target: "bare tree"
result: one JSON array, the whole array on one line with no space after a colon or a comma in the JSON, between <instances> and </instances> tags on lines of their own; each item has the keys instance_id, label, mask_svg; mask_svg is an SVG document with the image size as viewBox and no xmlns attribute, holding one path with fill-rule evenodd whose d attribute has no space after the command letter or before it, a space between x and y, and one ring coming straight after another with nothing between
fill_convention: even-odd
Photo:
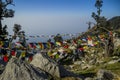
<instances>
[{"instance_id":1,"label":"bare tree","mask_svg":"<svg viewBox=\"0 0 120 80\"><path fill-rule=\"evenodd\" d=\"M94 24L95 26L95 23L88 21L90 22L85 23L88 24L88 29L91 29L91 25Z\"/></svg>"}]
</instances>

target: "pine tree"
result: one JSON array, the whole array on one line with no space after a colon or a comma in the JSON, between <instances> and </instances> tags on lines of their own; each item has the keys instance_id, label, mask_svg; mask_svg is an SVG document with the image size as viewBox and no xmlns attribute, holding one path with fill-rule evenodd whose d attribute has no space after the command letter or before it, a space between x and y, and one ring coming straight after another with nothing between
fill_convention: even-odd
<instances>
[{"instance_id":1,"label":"pine tree","mask_svg":"<svg viewBox=\"0 0 120 80\"><path fill-rule=\"evenodd\" d=\"M5 41L6 39L6 35L8 35L7 29L7 25L6 24L3 28L2 21L4 18L10 18L14 16L14 11L11 9L7 9L8 4L9 5L13 5L13 0L5 0L4 2L1 0L0 1L0 39L1 41Z\"/></svg>"},{"instance_id":2,"label":"pine tree","mask_svg":"<svg viewBox=\"0 0 120 80\"><path fill-rule=\"evenodd\" d=\"M96 27L97 25L96 31L98 32L96 33L106 32L107 33L111 31L105 27L110 25L109 24L107 20L104 16L101 16L101 12L102 12L101 8L103 4L103 1L101 0L96 0L95 6L97 9L97 15L94 11L92 14L93 19L94 18L97 23ZM107 57L111 56L114 50L112 49L114 49L113 38L112 36L108 36L104 42L101 42L104 44L105 48L105 57Z\"/></svg>"},{"instance_id":3,"label":"pine tree","mask_svg":"<svg viewBox=\"0 0 120 80\"><path fill-rule=\"evenodd\" d=\"M95 6L97 9L97 15L94 11L92 14L93 19L94 18L97 23L97 28L100 23L100 15L102 11L101 8L103 4L103 1L101 0L96 0Z\"/></svg>"}]
</instances>

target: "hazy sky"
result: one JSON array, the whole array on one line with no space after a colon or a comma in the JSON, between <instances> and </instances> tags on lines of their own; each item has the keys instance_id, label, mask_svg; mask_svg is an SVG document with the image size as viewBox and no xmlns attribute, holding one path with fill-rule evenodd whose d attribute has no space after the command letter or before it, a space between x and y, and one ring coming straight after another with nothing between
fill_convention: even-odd
<instances>
[{"instance_id":1,"label":"hazy sky","mask_svg":"<svg viewBox=\"0 0 120 80\"><path fill-rule=\"evenodd\" d=\"M11 35L12 33L12 29L14 24L16 23L21 25L23 30L25 31L27 35L39 35L43 34L48 35L60 33L75 33L82 32L87 30L88 26L86 23L86 22L91 21L95 22L94 21L91 16L92 12L96 12L96 8L94 6L96 0L14 0L14 2L15 6L9 6L7 7L11 8L15 10L15 14L14 18L8 19L6 19L2 22L8 24L9 28L8 29ZM120 16L120 0L103 0L102 15L109 19L110 18L114 16Z\"/></svg>"}]
</instances>

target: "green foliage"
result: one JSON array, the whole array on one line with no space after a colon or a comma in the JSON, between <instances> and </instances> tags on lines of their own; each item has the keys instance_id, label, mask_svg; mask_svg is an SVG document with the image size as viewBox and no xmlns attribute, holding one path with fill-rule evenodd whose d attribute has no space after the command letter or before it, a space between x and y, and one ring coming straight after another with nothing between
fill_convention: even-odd
<instances>
[{"instance_id":1,"label":"green foliage","mask_svg":"<svg viewBox=\"0 0 120 80\"><path fill-rule=\"evenodd\" d=\"M13 39L17 39L16 38L19 33L21 29L21 25L17 24L14 24L13 30L14 34L14 37L13 35L11 42Z\"/></svg>"},{"instance_id":2,"label":"green foliage","mask_svg":"<svg viewBox=\"0 0 120 80\"><path fill-rule=\"evenodd\" d=\"M118 37L120 38L120 29L116 32Z\"/></svg>"},{"instance_id":3,"label":"green foliage","mask_svg":"<svg viewBox=\"0 0 120 80\"><path fill-rule=\"evenodd\" d=\"M96 73L96 69L94 67L89 69L78 71L77 73L85 75L83 74L91 74Z\"/></svg>"},{"instance_id":4,"label":"green foliage","mask_svg":"<svg viewBox=\"0 0 120 80\"><path fill-rule=\"evenodd\" d=\"M1 19L2 20L5 18L13 17L14 15L14 11L11 9L7 9L8 4L9 5L13 5L12 2L13 4L13 0L3 0L5 1L0 0L0 40L5 41L6 39L4 38L7 38L3 36L8 35L7 26L6 24L3 28L2 23Z\"/></svg>"},{"instance_id":5,"label":"green foliage","mask_svg":"<svg viewBox=\"0 0 120 80\"><path fill-rule=\"evenodd\" d=\"M101 0L96 0L95 7L98 9L102 7L102 5L103 1Z\"/></svg>"},{"instance_id":6,"label":"green foliage","mask_svg":"<svg viewBox=\"0 0 120 80\"><path fill-rule=\"evenodd\" d=\"M6 24L3 28L3 35L8 35L7 29L7 25Z\"/></svg>"},{"instance_id":7,"label":"green foliage","mask_svg":"<svg viewBox=\"0 0 120 80\"><path fill-rule=\"evenodd\" d=\"M1 32L0 40L4 41L7 40L6 37L7 34L8 36L7 25L5 25L2 29L2 34Z\"/></svg>"},{"instance_id":8,"label":"green foliage","mask_svg":"<svg viewBox=\"0 0 120 80\"><path fill-rule=\"evenodd\" d=\"M105 69L110 70L120 70L120 63L116 63L112 64L106 65Z\"/></svg>"},{"instance_id":9,"label":"green foliage","mask_svg":"<svg viewBox=\"0 0 120 80\"><path fill-rule=\"evenodd\" d=\"M98 24L99 22L98 23L100 16L100 15L102 11L101 9L103 1L101 0L96 0L95 6L97 9L97 13L99 14L94 13L93 11L92 16L96 21Z\"/></svg>"},{"instance_id":10,"label":"green foliage","mask_svg":"<svg viewBox=\"0 0 120 80\"><path fill-rule=\"evenodd\" d=\"M99 17L101 15L99 14L103 11L101 9L103 1L101 0L96 0L95 6L98 10L97 11Z\"/></svg>"},{"instance_id":11,"label":"green foliage","mask_svg":"<svg viewBox=\"0 0 120 80\"><path fill-rule=\"evenodd\" d=\"M119 62L117 63L106 65L105 69L109 70L118 75L120 75L120 63Z\"/></svg>"},{"instance_id":12,"label":"green foliage","mask_svg":"<svg viewBox=\"0 0 120 80\"><path fill-rule=\"evenodd\" d=\"M98 22L98 20L99 16L95 13L93 11L91 16L95 19L96 22Z\"/></svg>"},{"instance_id":13,"label":"green foliage","mask_svg":"<svg viewBox=\"0 0 120 80\"><path fill-rule=\"evenodd\" d=\"M95 66L89 69L79 71L75 72L79 74L85 74L83 75L88 74L93 74L94 72L94 74L98 72L99 69L102 69L109 70L114 73L118 75L120 75L120 62L119 62L112 64L108 64L106 65L104 64L111 60L111 58L107 58L109 59L105 59L105 63L98 65L93 65Z\"/></svg>"},{"instance_id":14,"label":"green foliage","mask_svg":"<svg viewBox=\"0 0 120 80\"><path fill-rule=\"evenodd\" d=\"M16 35L21 29L21 25L17 24L14 24L13 30Z\"/></svg>"},{"instance_id":15,"label":"green foliage","mask_svg":"<svg viewBox=\"0 0 120 80\"><path fill-rule=\"evenodd\" d=\"M108 30L104 29L107 27L105 26L109 26L109 23L108 23L106 18L104 16L100 16L100 15L102 11L101 9L103 1L101 0L96 0L95 6L97 9L97 14L94 12L93 11L91 16L95 19L95 20L97 23L97 25L96 25L98 29L96 30L99 32L103 32ZM101 28L102 27L104 28Z\"/></svg>"},{"instance_id":16,"label":"green foliage","mask_svg":"<svg viewBox=\"0 0 120 80\"><path fill-rule=\"evenodd\" d=\"M3 15L5 18L14 17L14 11L11 9L6 9L4 15Z\"/></svg>"}]
</instances>

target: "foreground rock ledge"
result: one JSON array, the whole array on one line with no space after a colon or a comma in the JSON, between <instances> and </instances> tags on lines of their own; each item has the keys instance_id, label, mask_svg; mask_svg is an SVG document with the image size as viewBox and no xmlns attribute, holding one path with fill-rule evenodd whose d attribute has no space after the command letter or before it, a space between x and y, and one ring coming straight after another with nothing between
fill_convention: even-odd
<instances>
[{"instance_id":1,"label":"foreground rock ledge","mask_svg":"<svg viewBox=\"0 0 120 80\"><path fill-rule=\"evenodd\" d=\"M29 64L31 64L39 68L48 73L54 77L63 78L61 77L73 76L77 76L71 72L67 71L63 66L59 65L47 56L40 53L36 53L38 54L34 55L32 62Z\"/></svg>"},{"instance_id":2,"label":"foreground rock ledge","mask_svg":"<svg viewBox=\"0 0 120 80\"><path fill-rule=\"evenodd\" d=\"M11 58L7 65L6 66L5 70L3 72L0 76L0 80L48 80L48 75L44 72L42 70L35 68L37 67L31 66L31 65L24 62L15 58Z\"/></svg>"}]
</instances>

